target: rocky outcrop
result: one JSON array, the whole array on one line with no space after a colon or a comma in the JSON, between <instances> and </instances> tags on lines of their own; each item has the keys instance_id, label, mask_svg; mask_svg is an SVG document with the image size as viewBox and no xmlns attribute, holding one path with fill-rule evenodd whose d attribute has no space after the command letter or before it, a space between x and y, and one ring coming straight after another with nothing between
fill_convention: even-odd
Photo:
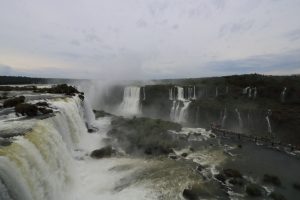
<instances>
[{"instance_id":1,"label":"rocky outcrop","mask_svg":"<svg viewBox=\"0 0 300 200\"><path fill-rule=\"evenodd\" d=\"M17 105L25 102L25 98L24 96L20 96L15 98L11 98L7 100L6 99L3 103L3 106L4 108L13 107Z\"/></svg>"},{"instance_id":2,"label":"rocky outcrop","mask_svg":"<svg viewBox=\"0 0 300 200\"><path fill-rule=\"evenodd\" d=\"M38 112L38 107L36 105L25 103L21 103L23 104L19 104L15 106L15 112L18 114L30 116L30 117L37 116Z\"/></svg>"},{"instance_id":3,"label":"rocky outcrop","mask_svg":"<svg viewBox=\"0 0 300 200\"><path fill-rule=\"evenodd\" d=\"M112 150L114 149L110 146L105 146L107 147L103 147L103 148L92 151L90 155L93 158L98 159L110 157L114 154L115 154L115 150Z\"/></svg>"}]
</instances>

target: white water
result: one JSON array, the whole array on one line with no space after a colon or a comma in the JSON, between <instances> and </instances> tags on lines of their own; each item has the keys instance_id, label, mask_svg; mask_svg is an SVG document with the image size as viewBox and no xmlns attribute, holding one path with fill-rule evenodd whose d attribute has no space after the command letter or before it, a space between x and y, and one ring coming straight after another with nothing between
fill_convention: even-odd
<instances>
[{"instance_id":1,"label":"white water","mask_svg":"<svg viewBox=\"0 0 300 200\"><path fill-rule=\"evenodd\" d=\"M267 122L268 132L268 133L272 134L272 129L269 116L273 113L272 112L270 109L267 111L267 114L265 118Z\"/></svg>"},{"instance_id":2,"label":"white water","mask_svg":"<svg viewBox=\"0 0 300 200\"><path fill-rule=\"evenodd\" d=\"M285 87L284 87L282 92L281 93L281 102L284 103L285 101L286 92L287 88Z\"/></svg>"},{"instance_id":3,"label":"white water","mask_svg":"<svg viewBox=\"0 0 300 200\"><path fill-rule=\"evenodd\" d=\"M135 86L131 86L129 87L125 87L124 92L123 100L119 107L118 112L118 114L125 116L129 116L140 115L141 111L140 104L140 87Z\"/></svg>"},{"instance_id":4,"label":"white water","mask_svg":"<svg viewBox=\"0 0 300 200\"><path fill-rule=\"evenodd\" d=\"M225 123L227 118L227 110L225 107L222 119L221 126L223 129L225 127Z\"/></svg>"},{"instance_id":5,"label":"white water","mask_svg":"<svg viewBox=\"0 0 300 200\"><path fill-rule=\"evenodd\" d=\"M219 93L218 91L218 87L216 87L215 96L216 97L218 97Z\"/></svg>"},{"instance_id":6,"label":"white water","mask_svg":"<svg viewBox=\"0 0 300 200\"><path fill-rule=\"evenodd\" d=\"M121 179L131 177L134 172L145 165L143 159L119 158L113 158L98 160L93 159L88 156L91 151L104 146L102 139L109 127L110 122L110 118L104 118L96 121L92 119L91 123L99 129L99 133L88 134L85 125L85 110L86 106L77 97L73 98L51 100L51 105L57 109L56 116L41 120L36 119L20 121L18 124L10 122L1 121L4 125L19 126L23 124L33 124L32 130L28 132L25 136L17 136L12 144L8 146L0 148L0 199L28 200L79 200L84 199L88 200L103 199L157 199L154 192L147 189L145 184L136 184L127 187L120 191L115 191L115 188ZM122 171L110 170L119 165L133 165L130 169ZM13 129L17 127L10 127Z\"/></svg>"}]
</instances>

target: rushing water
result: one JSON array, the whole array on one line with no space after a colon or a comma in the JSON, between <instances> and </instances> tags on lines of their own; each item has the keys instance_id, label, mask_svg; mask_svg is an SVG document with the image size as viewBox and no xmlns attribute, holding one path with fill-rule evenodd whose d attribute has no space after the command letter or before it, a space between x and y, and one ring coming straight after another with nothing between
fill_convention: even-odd
<instances>
[{"instance_id":1,"label":"rushing water","mask_svg":"<svg viewBox=\"0 0 300 200\"><path fill-rule=\"evenodd\" d=\"M124 92L123 100L120 106L119 107L119 113L120 115L129 116L139 115L141 113L140 106L140 92L141 88L136 86L131 86L129 87L125 87Z\"/></svg>"}]
</instances>

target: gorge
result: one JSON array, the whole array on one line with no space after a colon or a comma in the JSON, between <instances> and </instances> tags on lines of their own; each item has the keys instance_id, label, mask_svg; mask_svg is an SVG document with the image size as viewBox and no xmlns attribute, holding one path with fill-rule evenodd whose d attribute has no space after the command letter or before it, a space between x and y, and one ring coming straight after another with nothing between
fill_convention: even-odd
<instances>
[{"instance_id":1,"label":"gorge","mask_svg":"<svg viewBox=\"0 0 300 200\"><path fill-rule=\"evenodd\" d=\"M297 130L299 91L299 79L292 77L278 81L276 77L263 77L259 75L248 75L243 77L216 78L195 80L172 80L148 83L132 83L125 85L110 85L102 94L97 88L97 84L85 84L81 82L73 82L74 87L46 85L28 86L1 86L1 104L17 97L25 96L23 104L37 105L37 112L35 116L29 116L25 108L24 114L16 113L14 107L1 107L0 115L0 200L77 199L253 199L297 199L299 192L299 179L300 153L297 149L299 138ZM212 123L224 129L236 131L241 134L262 136L289 144L296 148L279 148L247 140L218 135L210 130ZM102 152L109 149L108 153L103 157L92 156L94 151ZM269 82L268 87L264 87L265 82ZM283 90L285 98L282 102ZM284 84L287 89L281 89Z\"/></svg>"}]
</instances>

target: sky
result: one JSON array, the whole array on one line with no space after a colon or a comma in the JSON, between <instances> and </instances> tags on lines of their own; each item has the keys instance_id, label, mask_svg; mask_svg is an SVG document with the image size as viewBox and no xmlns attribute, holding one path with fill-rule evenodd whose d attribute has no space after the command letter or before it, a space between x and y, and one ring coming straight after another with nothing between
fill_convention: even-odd
<instances>
[{"instance_id":1,"label":"sky","mask_svg":"<svg viewBox=\"0 0 300 200\"><path fill-rule=\"evenodd\" d=\"M294 0L29 0L0 0L0 75L20 75L37 77L82 78L107 80L114 79L151 79L197 77L250 73L275 74L300 74L300 0Z\"/></svg>"}]
</instances>

